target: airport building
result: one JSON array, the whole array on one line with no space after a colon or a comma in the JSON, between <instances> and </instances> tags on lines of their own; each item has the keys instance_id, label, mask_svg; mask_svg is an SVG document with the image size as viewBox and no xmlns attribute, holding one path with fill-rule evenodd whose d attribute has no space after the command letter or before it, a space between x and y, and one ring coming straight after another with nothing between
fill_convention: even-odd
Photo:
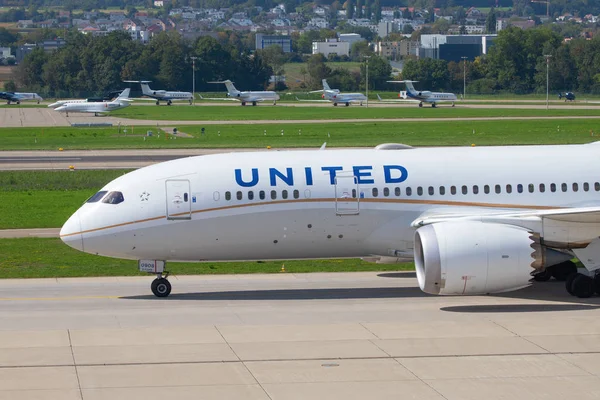
<instances>
[{"instance_id":1,"label":"airport building","mask_svg":"<svg viewBox=\"0 0 600 400\"><path fill-rule=\"evenodd\" d=\"M274 45L281 46L283 52L288 53L292 52L292 41L290 36L280 35L282 36L271 35L267 35L260 33L256 33L255 44L256 50L264 49L270 46Z\"/></svg>"},{"instance_id":2,"label":"airport building","mask_svg":"<svg viewBox=\"0 0 600 400\"><path fill-rule=\"evenodd\" d=\"M16 50L16 62L19 63L24 59L27 54L31 53L34 49L38 47L42 47L45 52L50 52L55 50L66 45L66 40L59 38L58 39L48 40L35 44L26 44L19 46Z\"/></svg>"},{"instance_id":3,"label":"airport building","mask_svg":"<svg viewBox=\"0 0 600 400\"><path fill-rule=\"evenodd\" d=\"M340 41L337 39L328 39L324 42L312 42L312 54L323 54L326 58L331 54L342 56L342 55L349 56L350 44L349 42Z\"/></svg>"},{"instance_id":4,"label":"airport building","mask_svg":"<svg viewBox=\"0 0 600 400\"><path fill-rule=\"evenodd\" d=\"M487 53L488 50L497 36L496 34L482 35L452 35L430 34L421 35L421 43L418 52L419 58L428 58L441 59L451 61L460 62L463 57L467 57L467 59L472 61L477 57Z\"/></svg>"}]
</instances>

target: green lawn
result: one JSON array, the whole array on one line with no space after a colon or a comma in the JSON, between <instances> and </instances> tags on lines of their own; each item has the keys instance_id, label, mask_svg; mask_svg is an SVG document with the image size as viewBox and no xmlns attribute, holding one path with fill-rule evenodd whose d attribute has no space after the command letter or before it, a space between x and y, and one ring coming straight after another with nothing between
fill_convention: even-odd
<instances>
[{"instance_id":1,"label":"green lawn","mask_svg":"<svg viewBox=\"0 0 600 400\"><path fill-rule=\"evenodd\" d=\"M85 253L72 249L64 244L57 238L24 238L20 239L0 239L0 275L0 279L15 278L39 278L148 275L138 272L136 261L108 258ZM218 274L281 273L281 268L284 264L286 272L292 273L313 272L381 271L413 270L415 266L411 263L401 264L380 264L368 263L358 259L334 259L330 260L305 260L261 262L228 262L216 263L212 262L196 263L168 263L168 270L175 275L194 274Z\"/></svg>"},{"instance_id":2,"label":"green lawn","mask_svg":"<svg viewBox=\"0 0 600 400\"><path fill-rule=\"evenodd\" d=\"M600 135L600 119L541 120L464 121L432 121L374 122L323 124L319 122L291 124L253 124L185 125L184 121L178 128L181 132L192 134L193 138L167 138L162 132L158 138L155 128L135 127L133 136L130 127L127 135L117 133L117 128L80 128L64 127L42 128L0 128L0 150L11 150L102 149L138 148L143 149L170 148L244 148L319 147L326 141L329 147L370 146L389 142L404 143L417 146L470 145L474 143L478 145L584 143L596 140L596 136L591 136L590 131ZM143 134L148 129L154 130L154 136L144 139ZM203 126L206 134L200 134Z\"/></svg>"},{"instance_id":3,"label":"green lawn","mask_svg":"<svg viewBox=\"0 0 600 400\"><path fill-rule=\"evenodd\" d=\"M596 109L524 109L517 106L511 109L499 108L484 109L452 107L448 104L434 109L430 107L401 107L369 108L356 106L344 107L294 107L290 106L280 107L264 104L256 107L248 106L217 106L197 107L187 106L167 107L133 106L112 112L112 116L136 119L153 120L190 121L271 120L311 120L344 119L419 118L516 117L579 116L600 116L600 107Z\"/></svg>"}]
</instances>

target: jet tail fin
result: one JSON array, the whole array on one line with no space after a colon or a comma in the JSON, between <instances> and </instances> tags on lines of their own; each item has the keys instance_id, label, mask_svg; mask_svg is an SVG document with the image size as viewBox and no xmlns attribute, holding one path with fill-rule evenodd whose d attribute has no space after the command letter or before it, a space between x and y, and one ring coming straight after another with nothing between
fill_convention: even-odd
<instances>
[{"instance_id":1,"label":"jet tail fin","mask_svg":"<svg viewBox=\"0 0 600 400\"><path fill-rule=\"evenodd\" d=\"M379 101L382 101L382 99L378 93L377 96L377 97Z\"/></svg>"},{"instance_id":2,"label":"jet tail fin","mask_svg":"<svg viewBox=\"0 0 600 400\"><path fill-rule=\"evenodd\" d=\"M226 80L223 82L226 86L227 90L229 93L233 93L238 92L238 91L233 84L233 82L229 80Z\"/></svg>"},{"instance_id":3,"label":"jet tail fin","mask_svg":"<svg viewBox=\"0 0 600 400\"><path fill-rule=\"evenodd\" d=\"M125 88L117 98L116 100L127 100L129 97L130 92L130 88Z\"/></svg>"},{"instance_id":4,"label":"jet tail fin","mask_svg":"<svg viewBox=\"0 0 600 400\"><path fill-rule=\"evenodd\" d=\"M328 91L331 90L330 86L328 84L326 79L322 79L323 89L324 90Z\"/></svg>"}]
</instances>

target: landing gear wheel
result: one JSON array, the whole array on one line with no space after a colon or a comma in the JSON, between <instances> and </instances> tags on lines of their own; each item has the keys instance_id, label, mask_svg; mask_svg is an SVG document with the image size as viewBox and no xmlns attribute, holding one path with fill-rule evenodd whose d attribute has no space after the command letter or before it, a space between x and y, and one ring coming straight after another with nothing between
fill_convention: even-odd
<instances>
[{"instance_id":1,"label":"landing gear wheel","mask_svg":"<svg viewBox=\"0 0 600 400\"><path fill-rule=\"evenodd\" d=\"M338 104L337 103L333 103L333 105L335 108Z\"/></svg>"},{"instance_id":2,"label":"landing gear wheel","mask_svg":"<svg viewBox=\"0 0 600 400\"><path fill-rule=\"evenodd\" d=\"M575 278L577 277L578 273L573 273L566 279L565 283L565 287L567 291L570 295L574 295L572 288L572 285Z\"/></svg>"},{"instance_id":3,"label":"landing gear wheel","mask_svg":"<svg viewBox=\"0 0 600 400\"><path fill-rule=\"evenodd\" d=\"M241 106L245 106L247 104L245 102L241 102Z\"/></svg>"},{"instance_id":4,"label":"landing gear wheel","mask_svg":"<svg viewBox=\"0 0 600 400\"><path fill-rule=\"evenodd\" d=\"M588 298L593 295L595 290L594 279L585 275L581 274L577 274L572 283L571 288L573 295L579 298Z\"/></svg>"},{"instance_id":5,"label":"landing gear wheel","mask_svg":"<svg viewBox=\"0 0 600 400\"><path fill-rule=\"evenodd\" d=\"M453 101L452 103L452 107L455 107L455 103Z\"/></svg>"},{"instance_id":6,"label":"landing gear wheel","mask_svg":"<svg viewBox=\"0 0 600 400\"><path fill-rule=\"evenodd\" d=\"M533 279L538 282L545 282L549 280L552 276L552 270L553 269L549 268L544 269L544 270L533 275Z\"/></svg>"},{"instance_id":7,"label":"landing gear wheel","mask_svg":"<svg viewBox=\"0 0 600 400\"><path fill-rule=\"evenodd\" d=\"M170 102L169 100L167 103L168 106L171 106L172 104L171 100Z\"/></svg>"},{"instance_id":8,"label":"landing gear wheel","mask_svg":"<svg viewBox=\"0 0 600 400\"><path fill-rule=\"evenodd\" d=\"M165 278L158 278L153 281L151 285L151 289L153 293L156 297L168 297L171 292L171 285L169 281Z\"/></svg>"},{"instance_id":9,"label":"landing gear wheel","mask_svg":"<svg viewBox=\"0 0 600 400\"><path fill-rule=\"evenodd\" d=\"M436 108L436 103L432 103L432 108Z\"/></svg>"},{"instance_id":10,"label":"landing gear wheel","mask_svg":"<svg viewBox=\"0 0 600 400\"><path fill-rule=\"evenodd\" d=\"M551 267L552 271L552 276L556 279L560 281L565 281L569 276L577 271L577 267L575 263L571 261L566 261L559 264L557 264Z\"/></svg>"},{"instance_id":11,"label":"landing gear wheel","mask_svg":"<svg viewBox=\"0 0 600 400\"><path fill-rule=\"evenodd\" d=\"M600 294L600 274L596 274L594 278L594 283L595 291L599 296Z\"/></svg>"},{"instance_id":12,"label":"landing gear wheel","mask_svg":"<svg viewBox=\"0 0 600 400\"><path fill-rule=\"evenodd\" d=\"M256 106L257 104L256 100L255 102L254 100L252 103L252 106Z\"/></svg>"},{"instance_id":13,"label":"landing gear wheel","mask_svg":"<svg viewBox=\"0 0 600 400\"><path fill-rule=\"evenodd\" d=\"M351 104L348 102L344 104L346 105L345 106L347 107Z\"/></svg>"},{"instance_id":14,"label":"landing gear wheel","mask_svg":"<svg viewBox=\"0 0 600 400\"><path fill-rule=\"evenodd\" d=\"M154 103L158 106L161 104L159 103L161 102L157 101Z\"/></svg>"},{"instance_id":15,"label":"landing gear wheel","mask_svg":"<svg viewBox=\"0 0 600 400\"><path fill-rule=\"evenodd\" d=\"M419 107L423 107L423 103L421 101L419 104Z\"/></svg>"}]
</instances>

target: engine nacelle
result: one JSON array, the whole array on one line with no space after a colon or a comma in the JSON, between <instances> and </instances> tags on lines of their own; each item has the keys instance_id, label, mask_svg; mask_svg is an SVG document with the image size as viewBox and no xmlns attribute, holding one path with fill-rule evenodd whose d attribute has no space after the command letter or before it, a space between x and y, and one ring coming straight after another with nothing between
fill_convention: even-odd
<instances>
[{"instance_id":1,"label":"engine nacelle","mask_svg":"<svg viewBox=\"0 0 600 400\"><path fill-rule=\"evenodd\" d=\"M468 221L466 222L444 222L419 228L415 234L415 267L420 288L426 293L448 295L481 294L504 292L518 289L529 286L532 272L544 263L544 251L528 230L515 226Z\"/></svg>"}]
</instances>

